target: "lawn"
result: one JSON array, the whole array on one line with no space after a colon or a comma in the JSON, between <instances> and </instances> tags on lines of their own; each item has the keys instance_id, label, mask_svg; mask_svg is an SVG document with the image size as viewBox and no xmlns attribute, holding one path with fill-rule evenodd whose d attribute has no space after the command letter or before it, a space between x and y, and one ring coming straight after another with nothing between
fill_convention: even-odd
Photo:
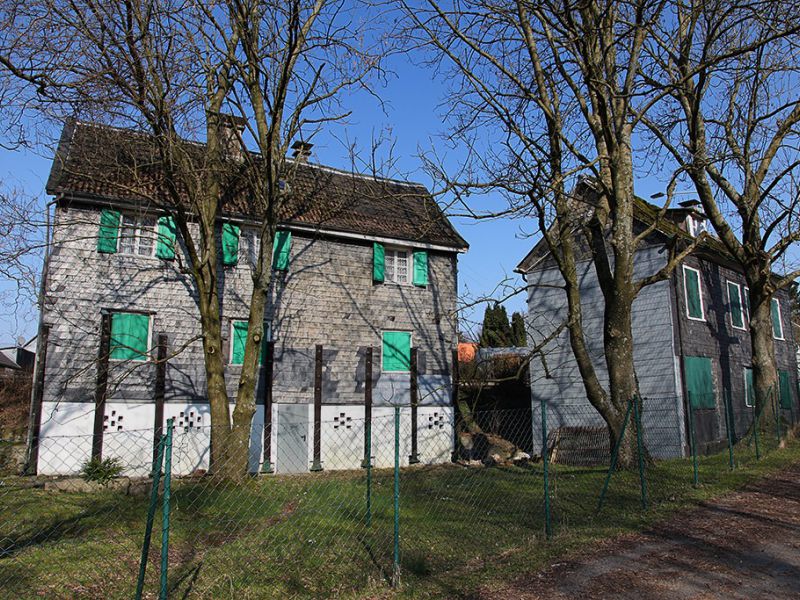
<instances>
[{"instance_id":1,"label":"lawn","mask_svg":"<svg viewBox=\"0 0 800 600\"><path fill-rule=\"evenodd\" d=\"M531 571L594 541L627 531L641 530L669 513L753 481L800 459L800 443L792 441L780 449L762 449L762 459L756 462L752 447L737 447L737 470L729 471L727 452L699 459L699 488L693 488L691 460L660 461L647 467L649 510L641 511L638 471L615 473L602 512L595 511L606 470L551 465L552 540L544 538L543 481L541 464L501 467L434 466L404 469L401 476L400 519L401 577L399 590L390 589L393 549L393 476L391 470L373 470L371 520L367 522L365 472L328 472L297 476L261 476L242 486L224 486L205 479L173 482L169 556L170 597L224 598L307 597L378 597L449 598ZM109 491L94 494L54 492L25 488L19 478L5 478L0 487L0 597L133 597L148 501ZM158 512L146 583L146 597L156 597L158 587L161 516Z\"/></svg>"}]
</instances>

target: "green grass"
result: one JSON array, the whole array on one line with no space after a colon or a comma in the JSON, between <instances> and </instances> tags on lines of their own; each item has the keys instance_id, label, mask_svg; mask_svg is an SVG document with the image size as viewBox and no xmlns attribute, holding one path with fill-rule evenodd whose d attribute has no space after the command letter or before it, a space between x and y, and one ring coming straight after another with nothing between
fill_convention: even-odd
<instances>
[{"instance_id":1,"label":"green grass","mask_svg":"<svg viewBox=\"0 0 800 600\"><path fill-rule=\"evenodd\" d=\"M758 462L744 443L737 450L737 470L728 470L727 453L699 459L699 488L693 488L691 460L660 461L648 467L649 510L641 511L638 472L615 473L602 513L595 510L605 470L551 465L551 490L554 536L549 542L544 539L542 465L491 468L448 465L404 470L401 477L401 589L389 589L393 548L392 471L373 471L372 524L366 525L365 472L260 477L242 486L218 486L206 480L176 481L173 488L169 556L171 597L238 598L291 597L376 597L449 598L465 594L479 585L491 586L536 569L592 542L624 532L641 530L673 512L751 482L764 475L800 460L800 442L791 442L778 451L773 440ZM0 597L133 597L148 499L132 498L110 491L93 494L61 493L21 487L16 478L7 478L0 489ZM158 512L147 577L147 598L157 593L161 516Z\"/></svg>"}]
</instances>

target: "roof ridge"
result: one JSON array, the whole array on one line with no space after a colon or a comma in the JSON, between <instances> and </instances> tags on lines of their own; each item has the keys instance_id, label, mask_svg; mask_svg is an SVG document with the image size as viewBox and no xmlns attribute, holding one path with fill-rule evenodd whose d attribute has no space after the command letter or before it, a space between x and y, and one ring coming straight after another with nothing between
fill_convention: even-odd
<instances>
[{"instance_id":1,"label":"roof ridge","mask_svg":"<svg viewBox=\"0 0 800 600\"><path fill-rule=\"evenodd\" d=\"M412 181L359 173L358 171L352 171L318 163L312 163L305 161L300 161L291 157L285 157L286 161L316 169L343 175L348 175L378 182L382 181L404 185L411 187L419 187L427 189L427 186L421 182ZM153 138L152 133L132 128L75 119L76 126L81 126L100 129L109 129L122 133L135 135L144 138ZM180 141L200 147L206 146L204 142L180 137ZM259 152L247 149L248 154L259 157L263 155Z\"/></svg>"}]
</instances>

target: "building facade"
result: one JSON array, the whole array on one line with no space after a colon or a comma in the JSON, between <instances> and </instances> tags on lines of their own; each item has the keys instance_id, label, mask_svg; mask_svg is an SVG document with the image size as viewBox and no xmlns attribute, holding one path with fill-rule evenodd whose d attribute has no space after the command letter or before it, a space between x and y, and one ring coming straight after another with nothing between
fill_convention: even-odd
<instances>
[{"instance_id":1,"label":"building facade","mask_svg":"<svg viewBox=\"0 0 800 600\"><path fill-rule=\"evenodd\" d=\"M387 430L395 405L402 406L404 458L408 462L414 430L420 462L450 459L453 434L451 392L452 358L457 342L455 317L458 254L468 247L420 184L376 179L306 163L298 164L290 215L280 223L265 320L268 342L264 347L251 440L251 471L270 469L279 472L358 468L363 461L366 424L370 422L375 460L389 460L393 434ZM209 421L197 296L187 268L187 251L176 237L171 249L162 247L170 238L165 215L140 198L123 194L97 174L101 150L139 134L92 125L72 124L65 130L47 189L55 198L55 215L45 277L42 322L44 350L36 373L41 381L39 398L34 393L34 410L39 416L37 471L41 474L75 472L96 452L97 436L102 429L102 457L118 456L130 469L146 474L155 436L168 418L175 417L178 473L208 468ZM219 282L228 396L234 399L241 368L259 220L243 211L229 210L219 224ZM109 339L103 346L103 326ZM419 427L409 425L413 414Z\"/></svg>"},{"instance_id":2,"label":"building facade","mask_svg":"<svg viewBox=\"0 0 800 600\"><path fill-rule=\"evenodd\" d=\"M754 402L747 288L741 269L729 259L718 241L710 237L677 267L670 279L644 287L633 303L634 362L643 402L643 425L649 452L659 458L682 456L688 452L689 406L699 450L709 453L726 443L729 422L734 440L745 434L753 421ZM542 399L547 403L549 430L572 426L603 427L604 421L588 402L566 330L543 349L542 360L531 360L531 385L534 424L540 424ZM517 267L524 276L528 291L528 319L529 345L541 344L568 315L562 276L541 242ZM797 361L790 319L791 291L782 289L773 300L773 329L780 386L774 393L784 421L793 423L797 417ZM674 236L693 237L706 228L705 218L693 205L669 210L653 233L644 240L635 257L635 277L640 278L655 274L667 263L667 245ZM592 262L586 257L578 266L585 335L601 383L608 384L603 351L603 297ZM652 223L659 210L641 201L635 225L639 232Z\"/></svg>"}]
</instances>

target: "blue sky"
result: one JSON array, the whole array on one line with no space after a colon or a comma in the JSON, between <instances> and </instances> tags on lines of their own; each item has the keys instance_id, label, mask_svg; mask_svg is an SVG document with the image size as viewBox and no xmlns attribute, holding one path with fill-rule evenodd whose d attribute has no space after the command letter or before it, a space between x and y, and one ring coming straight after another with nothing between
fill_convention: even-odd
<instances>
[{"instance_id":1,"label":"blue sky","mask_svg":"<svg viewBox=\"0 0 800 600\"><path fill-rule=\"evenodd\" d=\"M446 100L447 86L430 72L410 64L406 58L398 56L393 59L394 76L377 92L385 101L383 108L368 94L357 93L343 99L343 104L353 112L347 127L325 132L316 138L312 161L347 169L351 163L347 150L341 140L345 138L363 148L369 148L372 138L385 130L394 141L395 172L402 173L410 179L430 184L418 155L433 148L444 150L445 144L441 137L447 130L441 105ZM461 217L454 217L454 225L470 244L470 250L459 258L459 293L473 298L494 292L497 297L505 294L495 287L509 276L518 285L522 282L512 271L536 240L529 236L536 229L534 224L521 219L506 219L475 221ZM51 162L48 150L36 151L0 151L0 179L6 187L18 187L39 198L42 207L46 201L44 190ZM20 336L28 337L34 334L38 323L35 311L28 305L17 309L8 302L9 286L0 280L0 298L3 304L0 314L0 344L4 345ZM637 182L637 193L644 197L663 189L663 185L650 176ZM482 317L483 305L464 312L464 329L469 329L468 322ZM525 308L521 293L506 302L508 313ZM491 196L476 201L476 208L498 206L501 200ZM459 157L451 152L447 159L448 164L456 165Z\"/></svg>"}]
</instances>

